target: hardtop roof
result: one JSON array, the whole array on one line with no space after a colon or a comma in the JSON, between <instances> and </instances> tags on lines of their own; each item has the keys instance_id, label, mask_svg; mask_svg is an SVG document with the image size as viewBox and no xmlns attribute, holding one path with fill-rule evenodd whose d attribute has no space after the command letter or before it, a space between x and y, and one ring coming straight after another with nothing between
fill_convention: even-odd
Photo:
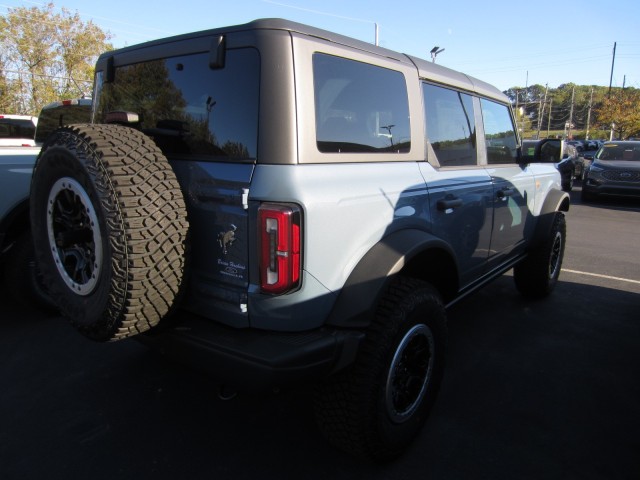
<instances>
[{"instance_id":1,"label":"hardtop roof","mask_svg":"<svg viewBox=\"0 0 640 480\"><path fill-rule=\"evenodd\" d=\"M318 38L330 42L342 45L391 59L406 64L412 64L416 68L420 78L469 91L498 100L504 103L509 103L508 97L495 87L487 83L463 73L423 59L388 49L350 37L304 24L280 18L263 18L242 24L205 30L164 38L126 47L113 51L103 53L98 61L122 52L128 52L161 44L185 40L192 38L206 37L253 30L282 30Z\"/></svg>"}]
</instances>

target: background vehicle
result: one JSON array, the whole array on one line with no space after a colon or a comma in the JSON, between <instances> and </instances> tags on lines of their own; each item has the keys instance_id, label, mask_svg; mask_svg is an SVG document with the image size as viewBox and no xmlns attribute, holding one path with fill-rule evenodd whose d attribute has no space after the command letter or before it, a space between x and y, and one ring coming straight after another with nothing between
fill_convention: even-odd
<instances>
[{"instance_id":1,"label":"background vehicle","mask_svg":"<svg viewBox=\"0 0 640 480\"><path fill-rule=\"evenodd\" d=\"M496 88L436 64L308 26L270 18L242 25L185 35L104 53L96 64L93 122L61 128L47 138L33 172L30 211L36 253L47 285L63 313L83 335L101 342L131 337L211 373L234 389L257 390L302 381L316 383L315 408L320 428L333 444L354 454L379 461L399 456L421 429L434 402L444 371L447 307L513 267L516 287L528 298L549 296L559 278L564 250L569 196L561 190L559 173L551 164L531 164L522 157L509 99Z\"/></svg>"},{"instance_id":2,"label":"background vehicle","mask_svg":"<svg viewBox=\"0 0 640 480\"><path fill-rule=\"evenodd\" d=\"M24 115L12 115L0 114L0 147L36 146L34 139L38 118Z\"/></svg>"},{"instance_id":3,"label":"background vehicle","mask_svg":"<svg viewBox=\"0 0 640 480\"><path fill-rule=\"evenodd\" d=\"M25 147L0 147L0 264L4 286L11 291L11 295L23 303L37 306L46 310L54 309L54 305L46 291L35 263L29 218L29 199L32 170L40 150L40 146L45 137L59 127L68 123L87 122L90 117L91 99L84 99L52 103L42 108L37 129L32 134L32 144L36 139L39 146ZM36 117L26 117L35 121ZM28 126L22 131L30 131Z\"/></svg>"},{"instance_id":4,"label":"background vehicle","mask_svg":"<svg viewBox=\"0 0 640 480\"><path fill-rule=\"evenodd\" d=\"M591 164L586 171L583 182L581 197L583 201L593 200L600 195L627 196L640 196L640 141L614 141L612 142L605 142L595 155Z\"/></svg>"},{"instance_id":5,"label":"background vehicle","mask_svg":"<svg viewBox=\"0 0 640 480\"><path fill-rule=\"evenodd\" d=\"M573 188L575 178L581 178L584 163L580 157L576 147L563 140L557 139L548 139L543 142L538 140L523 140L522 144L523 156L530 161L534 161L537 150L539 154L537 161L553 163L560 173L561 177L561 184L564 191L570 192ZM538 151L537 149L543 147Z\"/></svg>"},{"instance_id":6,"label":"background vehicle","mask_svg":"<svg viewBox=\"0 0 640 480\"><path fill-rule=\"evenodd\" d=\"M567 139L566 144L570 145L576 148L576 150L580 153L584 152L586 149L585 145L582 141L576 140L568 140Z\"/></svg>"}]
</instances>

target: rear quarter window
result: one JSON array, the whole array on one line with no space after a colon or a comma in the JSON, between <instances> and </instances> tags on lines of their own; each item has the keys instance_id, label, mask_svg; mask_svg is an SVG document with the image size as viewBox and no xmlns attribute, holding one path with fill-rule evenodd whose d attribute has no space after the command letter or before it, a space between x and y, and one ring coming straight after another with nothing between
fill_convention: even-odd
<instances>
[{"instance_id":1,"label":"rear quarter window","mask_svg":"<svg viewBox=\"0 0 640 480\"><path fill-rule=\"evenodd\" d=\"M316 134L317 149L322 153L364 153L387 152L403 153L410 151L410 127L408 99L405 76L400 72L365 63L320 53L315 53L313 58Z\"/></svg>"}]
</instances>

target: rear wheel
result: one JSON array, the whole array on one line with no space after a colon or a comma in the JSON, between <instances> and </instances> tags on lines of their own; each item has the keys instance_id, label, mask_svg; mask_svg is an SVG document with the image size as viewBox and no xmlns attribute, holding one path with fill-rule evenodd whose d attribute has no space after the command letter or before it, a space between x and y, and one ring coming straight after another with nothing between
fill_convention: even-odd
<instances>
[{"instance_id":1,"label":"rear wheel","mask_svg":"<svg viewBox=\"0 0 640 480\"><path fill-rule=\"evenodd\" d=\"M556 212L548 238L532 251L526 259L514 267L514 278L516 286L523 295L530 298L542 298L550 294L555 287L561 270L566 240L566 222L563 212Z\"/></svg>"},{"instance_id":2,"label":"rear wheel","mask_svg":"<svg viewBox=\"0 0 640 480\"><path fill-rule=\"evenodd\" d=\"M188 227L184 200L176 178L167 160L151 140L139 131L116 125L78 125L59 129L45 143L34 169L31 200L31 222L36 253L46 286L62 311L83 334L96 340L113 340L135 335L154 326L169 313L183 288L188 249L187 244Z\"/></svg>"},{"instance_id":3,"label":"rear wheel","mask_svg":"<svg viewBox=\"0 0 640 480\"><path fill-rule=\"evenodd\" d=\"M421 429L434 402L443 375L446 344L446 314L439 294L430 285L416 279L398 278L391 286L379 305L376 317L368 332L354 365L329 380L321 386L315 398L316 414L320 429L335 446L350 453L375 461L385 461L395 458L404 451Z\"/></svg>"}]
</instances>

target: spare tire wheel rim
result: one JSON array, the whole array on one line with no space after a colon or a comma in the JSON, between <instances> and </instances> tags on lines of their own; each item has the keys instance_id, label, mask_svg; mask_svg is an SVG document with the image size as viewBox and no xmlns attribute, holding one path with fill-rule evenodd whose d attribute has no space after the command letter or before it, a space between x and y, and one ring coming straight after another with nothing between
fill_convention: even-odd
<instances>
[{"instance_id":1,"label":"spare tire wheel rim","mask_svg":"<svg viewBox=\"0 0 640 480\"><path fill-rule=\"evenodd\" d=\"M433 370L435 341L430 328L423 324L418 324L409 330L405 335L396 350L389 369L385 392L387 412L392 422L399 424L409 420L422 403Z\"/></svg>"},{"instance_id":2,"label":"spare tire wheel rim","mask_svg":"<svg viewBox=\"0 0 640 480\"><path fill-rule=\"evenodd\" d=\"M50 190L47 209L47 227L49 243L57 269L64 282L74 293L84 296L88 295L94 291L100 275L103 253L102 239L99 224L93 204L82 185L72 178L66 177L58 179Z\"/></svg>"}]
</instances>

